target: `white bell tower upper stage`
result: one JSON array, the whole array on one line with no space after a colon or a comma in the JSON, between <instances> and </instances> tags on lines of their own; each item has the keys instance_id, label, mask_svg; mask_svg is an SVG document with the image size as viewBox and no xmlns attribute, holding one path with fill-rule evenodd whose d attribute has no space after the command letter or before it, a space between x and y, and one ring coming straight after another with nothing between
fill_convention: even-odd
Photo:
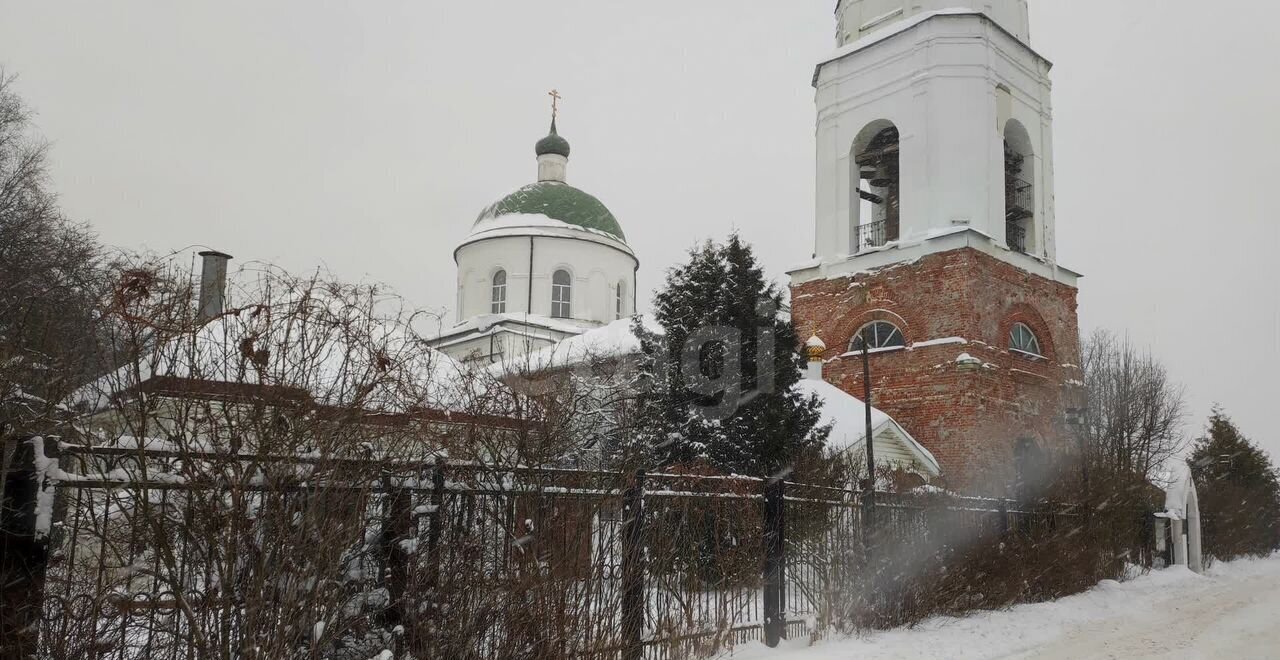
<instances>
[{"instance_id":1,"label":"white bell tower upper stage","mask_svg":"<svg viewBox=\"0 0 1280 660\"><path fill-rule=\"evenodd\" d=\"M1078 275L1056 265L1054 235L1050 62L1031 49L1027 0L839 0L837 50L818 65L814 77L817 110L816 259L793 273L796 283L870 269L960 247L972 247L1039 275L1073 286Z\"/></svg>"},{"instance_id":2,"label":"white bell tower upper stage","mask_svg":"<svg viewBox=\"0 0 1280 660\"><path fill-rule=\"evenodd\" d=\"M1026 0L840 0L837 9L837 19L839 26L837 45L842 46L860 39L885 26L901 19L908 19L918 15L948 9L963 8L982 13L990 17L1006 30L1025 43L1030 43L1028 9Z\"/></svg>"}]
</instances>

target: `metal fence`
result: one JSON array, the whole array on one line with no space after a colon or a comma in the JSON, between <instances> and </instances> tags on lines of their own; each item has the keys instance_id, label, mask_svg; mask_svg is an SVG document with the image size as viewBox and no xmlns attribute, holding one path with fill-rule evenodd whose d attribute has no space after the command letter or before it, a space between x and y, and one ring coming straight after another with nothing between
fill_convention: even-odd
<instances>
[{"instance_id":1,"label":"metal fence","mask_svg":"<svg viewBox=\"0 0 1280 660\"><path fill-rule=\"evenodd\" d=\"M925 505L917 498L879 493L872 511L856 490L749 478L520 468L441 462L330 460L313 457L236 456L63 446L60 453L27 441L14 460L5 485L5 604L23 606L4 615L8 646L42 658L177 659L221 657L371 658L384 651L417 658L671 658L704 655L745 641L820 634L847 618L857 590L875 594L881 610L892 611L905 597L874 576L872 547L894 548L895 561L911 561L911 547L927 548L915 560L936 556L937 546L1022 531L1029 535L1050 531L1080 513L1058 506L1023 512L1006 501L948 497L943 507Z\"/></svg>"}]
</instances>

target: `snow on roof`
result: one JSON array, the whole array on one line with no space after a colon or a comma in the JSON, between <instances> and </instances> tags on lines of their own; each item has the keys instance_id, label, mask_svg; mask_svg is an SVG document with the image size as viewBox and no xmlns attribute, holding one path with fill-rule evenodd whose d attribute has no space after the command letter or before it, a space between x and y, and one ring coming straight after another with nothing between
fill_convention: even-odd
<instances>
[{"instance_id":1,"label":"snow on roof","mask_svg":"<svg viewBox=\"0 0 1280 660\"><path fill-rule=\"evenodd\" d=\"M957 15L982 15L981 11L965 7L957 7L925 12L916 15L901 21L890 23L884 27L839 48L829 55L821 60L819 67L823 64L836 60L902 33L936 16Z\"/></svg>"},{"instance_id":2,"label":"snow on roof","mask_svg":"<svg viewBox=\"0 0 1280 660\"><path fill-rule=\"evenodd\" d=\"M1170 485L1165 489L1166 496L1164 508L1165 517L1177 519L1185 519L1187 515L1187 508L1189 500L1195 498L1195 487L1189 466L1183 461L1177 459L1169 470Z\"/></svg>"},{"instance_id":3,"label":"snow on roof","mask_svg":"<svg viewBox=\"0 0 1280 660\"><path fill-rule=\"evenodd\" d=\"M825 343L815 334L810 337L805 343L806 347L819 349L825 351L827 347Z\"/></svg>"},{"instance_id":4,"label":"snow on roof","mask_svg":"<svg viewBox=\"0 0 1280 660\"><path fill-rule=\"evenodd\" d=\"M841 451L862 445L865 434L865 423L866 407L862 401L825 381L813 379L803 379L796 384L796 389L803 394L816 394L822 402L822 416L820 424L833 426L827 445L830 450ZM889 415L873 407L871 411L873 434L886 424L892 421Z\"/></svg>"},{"instance_id":5,"label":"snow on roof","mask_svg":"<svg viewBox=\"0 0 1280 660\"><path fill-rule=\"evenodd\" d=\"M935 17L944 16L986 16L983 11L967 7L955 7L920 13L904 20L888 23L885 27L844 45L820 61L814 73L813 83L817 85L818 73L822 66L886 40L917 26ZM1030 50L1030 45L1015 36L993 19L992 24L1002 31L1008 33ZM1043 59L1044 58L1032 49L1032 53Z\"/></svg>"},{"instance_id":6,"label":"snow on roof","mask_svg":"<svg viewBox=\"0 0 1280 660\"><path fill-rule=\"evenodd\" d=\"M462 366L443 353L426 347L402 325L363 316L360 310L344 308L339 300L326 300L322 292L314 291L307 297L233 311L209 321L193 331L162 338L149 353L78 390L71 401L95 411L103 409L113 395L120 394L157 376L227 383L287 387L305 390L321 404L340 405L359 399L362 406L389 411L419 405L447 409L464 401L465 377Z\"/></svg>"},{"instance_id":7,"label":"snow on roof","mask_svg":"<svg viewBox=\"0 0 1280 660\"><path fill-rule=\"evenodd\" d=\"M647 330L660 334L664 330L651 316L642 314L632 318L625 318L565 339L554 345L517 357L510 361L493 365L489 369L494 376L509 375L518 372L533 372L570 367L593 360L614 358L638 354L641 349L640 342L632 330L633 318L638 318Z\"/></svg>"},{"instance_id":8,"label":"snow on roof","mask_svg":"<svg viewBox=\"0 0 1280 660\"><path fill-rule=\"evenodd\" d=\"M822 404L822 416L819 424L832 426L826 447L833 452L857 450L864 446L866 406L862 401L826 381L813 379L803 379L796 384L796 389L803 394L816 394ZM901 440L920 468L933 477L942 473L935 457L891 417L882 411L872 407L872 431L877 449L885 433L890 432Z\"/></svg>"},{"instance_id":9,"label":"snow on roof","mask_svg":"<svg viewBox=\"0 0 1280 660\"><path fill-rule=\"evenodd\" d=\"M479 220L473 227L463 245L476 240L506 236L538 236L582 238L584 232L597 242L605 243L633 255L633 251L621 238L609 232L591 227L572 224L541 214L513 213Z\"/></svg>"},{"instance_id":10,"label":"snow on roof","mask_svg":"<svg viewBox=\"0 0 1280 660\"><path fill-rule=\"evenodd\" d=\"M476 222L472 229L471 235L481 234L490 231L515 228L571 228L577 230L587 229L541 214L511 213L482 219Z\"/></svg>"},{"instance_id":11,"label":"snow on roof","mask_svg":"<svg viewBox=\"0 0 1280 660\"><path fill-rule=\"evenodd\" d=\"M457 324L441 332L437 338L451 336L467 332L476 332L485 333L502 323L514 323L541 328L558 332L575 335L579 334L591 328L594 324L574 321L567 319L558 319L536 314L510 313L501 313L497 314L483 314Z\"/></svg>"}]
</instances>

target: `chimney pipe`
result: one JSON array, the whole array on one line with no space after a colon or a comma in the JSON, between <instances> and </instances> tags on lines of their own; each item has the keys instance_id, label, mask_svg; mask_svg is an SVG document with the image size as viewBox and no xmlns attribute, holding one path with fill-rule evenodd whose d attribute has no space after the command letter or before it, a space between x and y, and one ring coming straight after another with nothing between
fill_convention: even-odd
<instances>
[{"instance_id":1,"label":"chimney pipe","mask_svg":"<svg viewBox=\"0 0 1280 660\"><path fill-rule=\"evenodd\" d=\"M197 322L204 323L222 314L224 310L227 266L228 261L232 259L231 255L211 250L198 253L202 258L202 267L198 303Z\"/></svg>"}]
</instances>

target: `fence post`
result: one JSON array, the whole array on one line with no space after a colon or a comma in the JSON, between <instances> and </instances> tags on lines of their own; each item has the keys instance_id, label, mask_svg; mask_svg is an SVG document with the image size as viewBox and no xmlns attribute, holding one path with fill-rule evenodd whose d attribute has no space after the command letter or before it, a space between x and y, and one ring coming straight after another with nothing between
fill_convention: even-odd
<instances>
[{"instance_id":1,"label":"fence post","mask_svg":"<svg viewBox=\"0 0 1280 660\"><path fill-rule=\"evenodd\" d=\"M763 595L765 644L770 647L776 647L785 636L786 626L785 596L785 483L782 479L766 481L764 488L764 591Z\"/></svg>"},{"instance_id":2,"label":"fence post","mask_svg":"<svg viewBox=\"0 0 1280 660\"><path fill-rule=\"evenodd\" d=\"M429 564L429 572L426 582L427 589L434 591L438 584L440 565L440 559L438 549L442 533L443 517L443 507L445 488L445 465L443 459L437 459L432 475L432 488L428 513L428 531L427 548Z\"/></svg>"},{"instance_id":3,"label":"fence post","mask_svg":"<svg viewBox=\"0 0 1280 660\"><path fill-rule=\"evenodd\" d=\"M382 484L388 499L381 539L381 559L383 563L383 583L388 591L389 603L383 614L383 621L387 628L404 630L410 619L406 601L409 594L409 577L410 555L404 543L412 537L414 530L412 511L412 495L409 489L393 483L395 478L389 473L383 473ZM402 636L395 636L395 642L398 646L405 641Z\"/></svg>"},{"instance_id":4,"label":"fence post","mask_svg":"<svg viewBox=\"0 0 1280 660\"><path fill-rule=\"evenodd\" d=\"M432 487L427 515L428 526L426 550L427 562L424 584L424 598L420 600L426 608L423 622L419 622L409 628L415 632L415 646L426 648L430 644L424 639L419 644L417 631L421 631L424 638L432 637L441 625L441 611L438 593L441 567L440 544L444 522L445 466L444 458L437 458L432 473Z\"/></svg>"},{"instance_id":5,"label":"fence post","mask_svg":"<svg viewBox=\"0 0 1280 660\"><path fill-rule=\"evenodd\" d=\"M621 608L623 660L641 660L643 653L642 637L645 609L643 522L644 513L643 502L645 475L644 470L636 470L632 484L623 494L622 558L622 583Z\"/></svg>"},{"instance_id":6,"label":"fence post","mask_svg":"<svg viewBox=\"0 0 1280 660\"><path fill-rule=\"evenodd\" d=\"M0 501L0 660L13 660L35 658L38 651L39 625L42 614L46 565L49 557L49 529L39 530L37 505L40 489L52 487L41 483L41 476L36 466L36 452L33 438L13 438L4 444L0 472L3 489ZM49 443L45 456L56 452L56 443Z\"/></svg>"},{"instance_id":7,"label":"fence post","mask_svg":"<svg viewBox=\"0 0 1280 660\"><path fill-rule=\"evenodd\" d=\"M880 609L879 601L883 595L880 590L881 572L882 568L877 555L878 528L875 484L873 479L867 479L862 482L863 489L860 500L861 510L861 524L863 555L863 564L862 569L865 575L863 583L866 613L876 618Z\"/></svg>"},{"instance_id":8,"label":"fence post","mask_svg":"<svg viewBox=\"0 0 1280 660\"><path fill-rule=\"evenodd\" d=\"M869 560L874 547L877 522L876 517L876 496L873 484L868 483L861 497L862 528L863 544Z\"/></svg>"}]
</instances>

